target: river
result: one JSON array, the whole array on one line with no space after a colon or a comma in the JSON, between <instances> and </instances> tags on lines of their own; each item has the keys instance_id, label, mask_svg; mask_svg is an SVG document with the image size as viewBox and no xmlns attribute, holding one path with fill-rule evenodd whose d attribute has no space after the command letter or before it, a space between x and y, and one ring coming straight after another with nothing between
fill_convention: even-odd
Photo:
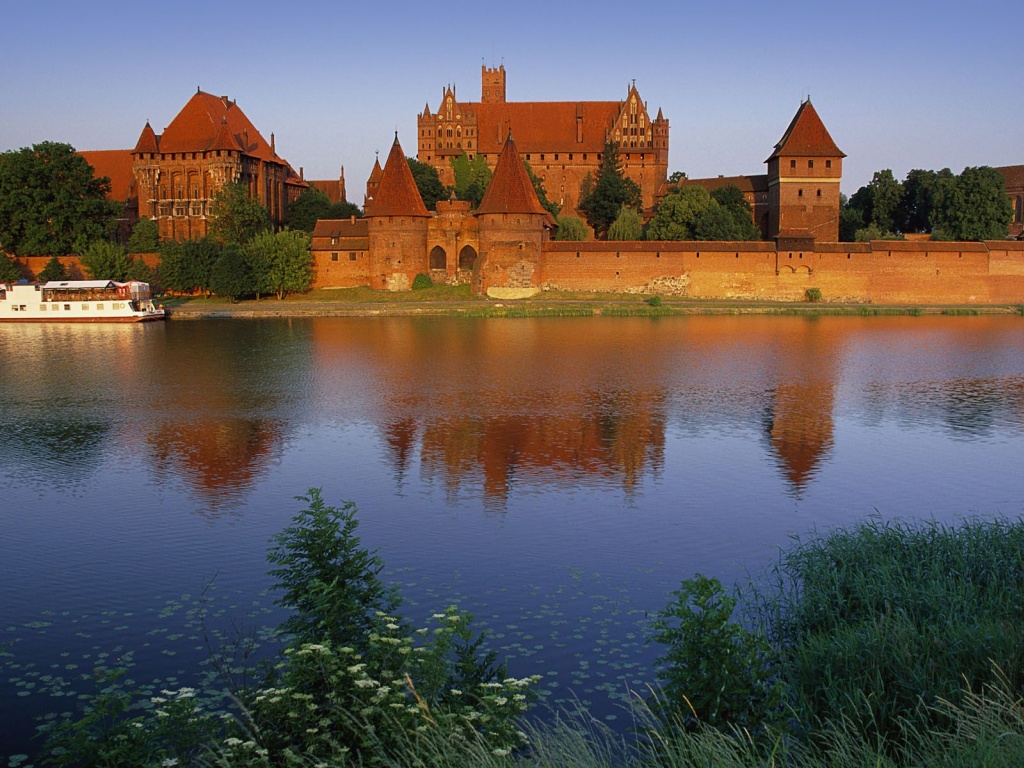
<instances>
[{"instance_id":1,"label":"river","mask_svg":"<svg viewBox=\"0 0 1024 768\"><path fill-rule=\"evenodd\" d=\"M144 692L196 681L212 646L280 621L265 562L268 541L302 507L294 497L319 486L329 503L356 502L363 544L379 552L415 620L454 603L475 614L516 675L541 674L548 704L562 705L577 698L612 725L628 722L622 703L654 681L650 667L659 650L644 641L650 621L682 579L700 572L731 584L761 572L792 539L871 517L942 521L1024 514L1024 319L1017 317L722 317L493 319L421 318L327 318L177 321L134 326L0 325L0 531L0 723L0 755L31 754L39 743L28 740L39 718L75 709L93 667L130 664L130 676Z\"/></svg>"}]
</instances>

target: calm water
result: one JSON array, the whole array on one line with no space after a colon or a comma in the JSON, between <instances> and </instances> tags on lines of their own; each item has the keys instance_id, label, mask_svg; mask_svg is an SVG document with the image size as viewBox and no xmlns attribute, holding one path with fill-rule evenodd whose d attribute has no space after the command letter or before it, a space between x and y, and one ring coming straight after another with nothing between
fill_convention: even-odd
<instances>
[{"instance_id":1,"label":"calm water","mask_svg":"<svg viewBox=\"0 0 1024 768\"><path fill-rule=\"evenodd\" d=\"M87 672L118 657L133 661L132 676L142 688L190 683L206 657L203 626L213 641L278 621L265 572L266 543L300 507L292 497L318 486L331 503L352 499L359 505L363 543L379 550L417 618L454 602L476 614L519 674L542 673L550 702L579 697L610 722L624 722L621 699L652 681L648 666L658 650L643 644L647 622L684 578L701 571L730 583L766 566L790 537L870 517L958 518L1024 515L1024 319L1007 317L861 318L699 317L651 319L315 319L267 321L179 321L147 326L0 325L0 531L0 642L11 646L0 662L0 756L29 751L35 716L74 709ZM205 597L208 617L200 623L195 608Z\"/></svg>"}]
</instances>

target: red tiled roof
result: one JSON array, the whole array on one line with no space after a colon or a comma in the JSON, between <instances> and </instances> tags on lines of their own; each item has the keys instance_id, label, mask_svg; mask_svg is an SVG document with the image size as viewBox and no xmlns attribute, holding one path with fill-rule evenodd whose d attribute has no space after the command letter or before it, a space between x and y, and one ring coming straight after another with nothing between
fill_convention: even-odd
<instances>
[{"instance_id":1,"label":"red tiled roof","mask_svg":"<svg viewBox=\"0 0 1024 768\"><path fill-rule=\"evenodd\" d=\"M383 172L379 162L379 158L375 158L375 163L368 180L368 184L379 184Z\"/></svg>"},{"instance_id":2,"label":"red tiled roof","mask_svg":"<svg viewBox=\"0 0 1024 768\"><path fill-rule=\"evenodd\" d=\"M134 153L155 153L159 152L157 138L148 120L134 149Z\"/></svg>"},{"instance_id":3,"label":"red tiled roof","mask_svg":"<svg viewBox=\"0 0 1024 768\"><path fill-rule=\"evenodd\" d=\"M395 140L382 172L379 188L370 213L374 216L430 216L416 185L406 158L399 143L396 132Z\"/></svg>"},{"instance_id":4,"label":"red tiled roof","mask_svg":"<svg viewBox=\"0 0 1024 768\"><path fill-rule=\"evenodd\" d=\"M775 150L768 160L782 156L817 157L846 157L845 153L840 151L828 132L809 99L802 103L782 138L775 146Z\"/></svg>"},{"instance_id":5,"label":"red tiled roof","mask_svg":"<svg viewBox=\"0 0 1024 768\"><path fill-rule=\"evenodd\" d=\"M541 205L510 133L495 167L493 175L482 200L476 211L477 214L518 213L547 215L547 211Z\"/></svg>"},{"instance_id":6,"label":"red tiled roof","mask_svg":"<svg viewBox=\"0 0 1024 768\"><path fill-rule=\"evenodd\" d=\"M363 238L368 237L368 220L364 218L346 219L322 219L317 221L312 236L316 238L324 237L353 238Z\"/></svg>"},{"instance_id":7,"label":"red tiled roof","mask_svg":"<svg viewBox=\"0 0 1024 768\"><path fill-rule=\"evenodd\" d=\"M334 179L332 180L307 180L308 185L313 187L325 193L332 204L345 200L345 192L342 179Z\"/></svg>"},{"instance_id":8,"label":"red tiled roof","mask_svg":"<svg viewBox=\"0 0 1024 768\"><path fill-rule=\"evenodd\" d=\"M495 154L501 151L506 137L510 131L519 137L519 150L524 153L560 152L573 151L598 153L603 151L608 134L623 107L623 102L594 102L524 102L470 103L461 105L466 111L475 114L477 121L477 152ZM582 123L582 132L578 140L577 126L578 118Z\"/></svg>"},{"instance_id":9,"label":"red tiled roof","mask_svg":"<svg viewBox=\"0 0 1024 768\"><path fill-rule=\"evenodd\" d=\"M678 187L689 186L701 186L709 191L729 186L737 186L742 192L759 193L768 191L767 174L755 175L706 178L702 179L683 179L678 183Z\"/></svg>"},{"instance_id":10,"label":"red tiled roof","mask_svg":"<svg viewBox=\"0 0 1024 768\"><path fill-rule=\"evenodd\" d=\"M1024 165L997 167L995 170L999 171L1003 176L1005 180L1005 185L1008 191L1019 191L1024 190Z\"/></svg>"},{"instance_id":11,"label":"red tiled roof","mask_svg":"<svg viewBox=\"0 0 1024 768\"><path fill-rule=\"evenodd\" d=\"M240 108L225 96L219 97L199 91L185 105L159 138L160 151L164 153L179 152L200 152L222 147L214 147L214 143L223 143L225 132L240 151L266 161L283 163Z\"/></svg>"},{"instance_id":12,"label":"red tiled roof","mask_svg":"<svg viewBox=\"0 0 1024 768\"><path fill-rule=\"evenodd\" d=\"M243 148L240 142L232 135L226 119L222 117L222 121L214 138L205 148L209 150L241 151Z\"/></svg>"},{"instance_id":13,"label":"red tiled roof","mask_svg":"<svg viewBox=\"0 0 1024 768\"><path fill-rule=\"evenodd\" d=\"M94 177L108 177L111 182L111 191L108 199L124 202L134 197L135 180L133 170L134 159L131 150L103 150L101 151L83 151L79 153L94 170Z\"/></svg>"}]
</instances>

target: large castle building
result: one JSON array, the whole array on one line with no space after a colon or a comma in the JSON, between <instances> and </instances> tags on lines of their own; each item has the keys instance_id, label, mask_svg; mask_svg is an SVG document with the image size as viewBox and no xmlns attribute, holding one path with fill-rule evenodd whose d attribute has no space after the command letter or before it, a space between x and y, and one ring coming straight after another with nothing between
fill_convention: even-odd
<instances>
[{"instance_id":1,"label":"large castle building","mask_svg":"<svg viewBox=\"0 0 1024 768\"><path fill-rule=\"evenodd\" d=\"M511 102L506 100L506 73L503 64L497 68L481 67L481 101L459 102L454 86L445 87L439 107L432 113L429 103L417 118L418 140L417 160L436 168L444 185L454 186L453 160L464 153L471 159L480 154L494 170L508 134L512 131L522 157L536 175L542 179L549 199L568 211L578 208L581 184L587 175L596 176L606 143L615 143L624 174L640 186L643 206L649 209L667 177L669 142L669 122L659 109L653 120L633 83L622 101Z\"/></svg>"},{"instance_id":2,"label":"large castle building","mask_svg":"<svg viewBox=\"0 0 1024 768\"><path fill-rule=\"evenodd\" d=\"M133 150L81 152L98 175L111 178L111 198L124 203L126 209L119 229L129 232L139 218L146 217L156 222L161 240L180 240L207 236L211 201L225 184L240 183L266 208L270 222L276 226L283 225L289 205L308 185L276 151L274 133L267 142L234 100L224 96L216 96L198 90L160 135L147 122ZM339 192L344 195L343 170Z\"/></svg>"}]
</instances>

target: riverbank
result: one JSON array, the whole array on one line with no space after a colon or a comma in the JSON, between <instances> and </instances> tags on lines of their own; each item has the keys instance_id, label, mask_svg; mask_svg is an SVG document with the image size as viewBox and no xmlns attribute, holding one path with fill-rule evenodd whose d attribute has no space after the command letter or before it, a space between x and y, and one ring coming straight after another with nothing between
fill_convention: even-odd
<instances>
[{"instance_id":1,"label":"riverbank","mask_svg":"<svg viewBox=\"0 0 1024 768\"><path fill-rule=\"evenodd\" d=\"M233 303L219 298L177 297L163 300L163 305L172 319L230 318L249 319L284 317L361 317L436 316L488 317L733 315L744 314L767 315L840 315L861 316L884 315L959 315L1024 314L1024 307L1015 305L886 305L846 303L718 301L672 298L657 298L634 294L552 292L521 300L498 300L472 295L466 287L439 286L419 291L384 293L361 288L319 290L282 299L268 298Z\"/></svg>"}]
</instances>

